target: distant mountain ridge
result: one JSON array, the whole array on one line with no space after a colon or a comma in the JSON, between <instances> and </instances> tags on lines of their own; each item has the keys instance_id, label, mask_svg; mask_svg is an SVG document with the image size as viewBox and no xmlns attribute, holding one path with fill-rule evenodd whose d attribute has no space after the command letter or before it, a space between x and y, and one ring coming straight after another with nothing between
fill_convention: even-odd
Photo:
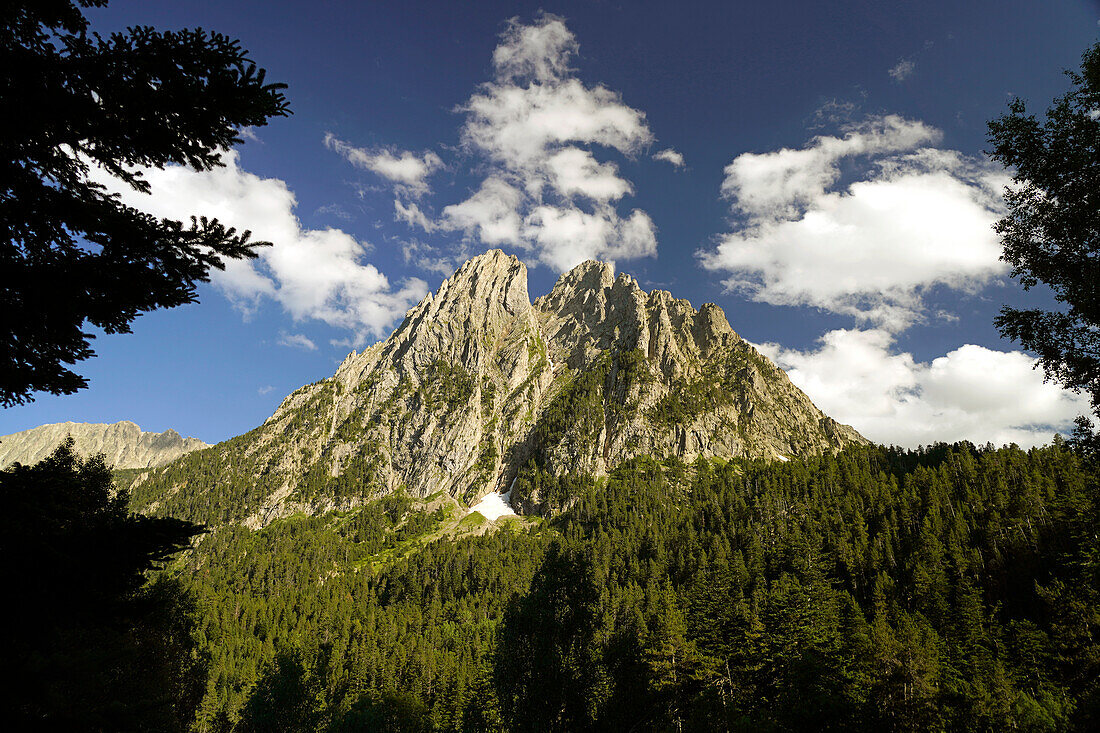
<instances>
[{"instance_id":1,"label":"distant mountain ridge","mask_svg":"<svg viewBox=\"0 0 1100 733\"><path fill-rule=\"evenodd\" d=\"M510 486L521 471L535 469L554 474L604 474L623 460L638 455L776 459L831 451L865 441L856 431L825 416L779 369L733 331L720 307L709 303L698 309L664 291L645 292L629 274L615 276L610 265L589 261L562 275L550 293L532 302L528 296L526 266L497 249L472 259L410 311L391 337L345 359L333 376L291 393L262 427L140 477L132 492L137 507L212 523L241 522L256 528L293 513L315 514L350 508L399 489L423 498L441 491L467 503ZM535 491L520 508L535 511L540 501Z\"/></svg>"},{"instance_id":2,"label":"distant mountain ridge","mask_svg":"<svg viewBox=\"0 0 1100 733\"><path fill-rule=\"evenodd\" d=\"M171 429L161 433L142 431L138 425L128 420L109 424L68 422L43 425L24 431L0 437L0 469L18 462L27 465L35 464L52 453L69 435L73 436L75 451L84 456L101 453L105 454L107 463L118 469L150 468L164 465L191 451L209 447L206 443L197 439L183 436Z\"/></svg>"}]
</instances>

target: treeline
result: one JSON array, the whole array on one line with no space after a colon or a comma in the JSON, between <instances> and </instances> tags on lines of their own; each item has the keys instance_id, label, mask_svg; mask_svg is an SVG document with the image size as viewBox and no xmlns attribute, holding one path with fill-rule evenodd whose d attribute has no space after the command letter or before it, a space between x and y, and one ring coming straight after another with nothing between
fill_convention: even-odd
<instances>
[{"instance_id":1,"label":"treeline","mask_svg":"<svg viewBox=\"0 0 1100 733\"><path fill-rule=\"evenodd\" d=\"M1100 724L1100 581L1100 547L1096 476L1060 443L1029 451L942 445L916 452L870 447L790 463L633 460L605 479L536 477L546 497L578 492L567 510L536 530L439 541L404 559L385 555L394 535L409 536L431 524L405 501L369 506L357 514L281 520L260 531L224 527L207 536L181 573L201 611L195 631L211 672L195 726L206 730L336 730L766 730L817 729L916 730L1089 730Z\"/></svg>"}]
</instances>

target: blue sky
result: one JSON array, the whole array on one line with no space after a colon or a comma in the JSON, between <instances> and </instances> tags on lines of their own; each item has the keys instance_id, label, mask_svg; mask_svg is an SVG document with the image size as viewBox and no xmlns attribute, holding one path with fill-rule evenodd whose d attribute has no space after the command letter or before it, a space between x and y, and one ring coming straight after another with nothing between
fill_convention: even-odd
<instances>
[{"instance_id":1,"label":"blue sky","mask_svg":"<svg viewBox=\"0 0 1100 733\"><path fill-rule=\"evenodd\" d=\"M1008 283L989 224L998 216L1004 173L984 160L985 123L1018 94L1039 111L1067 88L1061 69L1077 67L1082 50L1097 39L1100 9L1095 2L753 3L581 3L115 2L88 14L101 32L143 23L163 29L202 26L239 38L272 80L285 81L294 115L253 131L217 173L150 172L154 195L126 200L162 215L213 214L276 242L257 265L235 268L201 290L201 304L142 316L131 334L96 339L97 357L77 367L92 383L85 392L0 411L0 435L51 422L133 420L149 431L171 428L213 443L258 426L295 387L329 376L348 351L388 335L405 310L466 257L498 245L529 263L532 298L547 291L562 269L588 257L610 259L648 287L722 306L736 330L779 362L825 411L879 441L910 445L940 440L1043 442L1085 403L1043 382L1027 356L999 338L991 322L1002 303L1043 302Z\"/></svg>"}]
</instances>

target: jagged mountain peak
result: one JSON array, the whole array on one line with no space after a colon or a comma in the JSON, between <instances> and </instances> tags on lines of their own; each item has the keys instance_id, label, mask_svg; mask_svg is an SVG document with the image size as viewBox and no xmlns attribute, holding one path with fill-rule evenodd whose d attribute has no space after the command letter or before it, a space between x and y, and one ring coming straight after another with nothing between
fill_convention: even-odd
<instances>
[{"instance_id":1,"label":"jagged mountain peak","mask_svg":"<svg viewBox=\"0 0 1100 733\"><path fill-rule=\"evenodd\" d=\"M667 290L644 291L635 279L623 272L615 278L608 264L589 261L562 275L549 294L536 299L534 306L540 313L551 342L555 359L564 361L574 368L582 368L603 352L613 349L640 349L647 358L656 360L663 375L668 378L679 376L700 358L706 358L716 349L728 347L740 340L728 322L723 311L715 304L706 304L697 312L688 300L676 298Z\"/></svg>"},{"instance_id":2,"label":"jagged mountain peak","mask_svg":"<svg viewBox=\"0 0 1100 733\"><path fill-rule=\"evenodd\" d=\"M515 257L496 249L469 260L410 311L389 338L347 358L333 376L294 392L261 428L192 459L218 462L224 472L250 470L257 476L232 503L227 517L256 527L293 512L314 513L353 506L399 488L422 497L441 492L470 503L494 489L503 490L528 471L601 474L634 455L776 458L832 450L863 440L855 431L824 416L783 372L737 335L717 304L698 308L664 290L644 291L634 278L598 261L587 261L560 276L550 292L530 302L526 267ZM171 481L166 473L145 485L150 504L173 500ZM512 496L527 512L545 509L547 500L521 487ZM204 467L203 476L215 483L220 471Z\"/></svg>"},{"instance_id":3,"label":"jagged mountain peak","mask_svg":"<svg viewBox=\"0 0 1100 733\"><path fill-rule=\"evenodd\" d=\"M359 354L352 353L338 370L336 378L350 387L369 379L380 363L392 367L394 378L408 377L418 382L423 381L425 373L441 362L475 372L481 370L485 358L494 352L497 341L512 331L537 328L529 299L526 267L519 259L500 250L491 250L466 262L433 293L429 293L420 303L408 311L403 321L388 339Z\"/></svg>"},{"instance_id":4,"label":"jagged mountain peak","mask_svg":"<svg viewBox=\"0 0 1100 733\"><path fill-rule=\"evenodd\" d=\"M552 291L564 290L573 291L587 291L598 292L611 287L615 280L614 268L610 263L594 260L587 260L560 275Z\"/></svg>"},{"instance_id":5,"label":"jagged mountain peak","mask_svg":"<svg viewBox=\"0 0 1100 733\"><path fill-rule=\"evenodd\" d=\"M497 249L472 258L465 263L450 278L446 278L434 294L429 294L412 312L426 308L432 312L454 312L455 308L467 305L468 300L483 304L484 308L467 314L473 317L490 316L501 311L510 315L516 315L531 307L527 287L527 268L515 255L508 255Z\"/></svg>"}]
</instances>

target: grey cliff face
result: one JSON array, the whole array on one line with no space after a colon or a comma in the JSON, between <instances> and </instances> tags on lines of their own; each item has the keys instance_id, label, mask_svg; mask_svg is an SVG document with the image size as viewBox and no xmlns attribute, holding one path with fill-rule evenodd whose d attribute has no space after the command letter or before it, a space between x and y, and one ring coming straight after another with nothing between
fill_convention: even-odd
<instances>
[{"instance_id":1,"label":"grey cliff face","mask_svg":"<svg viewBox=\"0 0 1100 733\"><path fill-rule=\"evenodd\" d=\"M720 308L710 303L698 310L664 291L644 292L628 274L615 275L606 263L587 262L562 275L549 294L530 302L525 266L513 256L492 251L472 259L411 311L388 339L345 359L334 376L293 392L260 429L213 449L236 452L260 470L271 488L266 498L240 510L238 518L254 528L295 512L314 513L350 507L400 488L422 498L441 491L468 502L507 486L531 460L556 473L579 471L601 474L633 455L778 458L835 450L865 439L821 413L782 372L734 332Z\"/></svg>"},{"instance_id":2,"label":"grey cliff face","mask_svg":"<svg viewBox=\"0 0 1100 733\"><path fill-rule=\"evenodd\" d=\"M30 465L38 462L50 455L70 434L73 438L75 451L84 456L105 453L107 463L117 468L146 468L162 466L189 452L210 446L194 438L184 438L173 430L157 433L143 431L133 422L123 421L111 424L76 423L70 422L44 425L25 431L0 437L0 469L15 463Z\"/></svg>"}]
</instances>

